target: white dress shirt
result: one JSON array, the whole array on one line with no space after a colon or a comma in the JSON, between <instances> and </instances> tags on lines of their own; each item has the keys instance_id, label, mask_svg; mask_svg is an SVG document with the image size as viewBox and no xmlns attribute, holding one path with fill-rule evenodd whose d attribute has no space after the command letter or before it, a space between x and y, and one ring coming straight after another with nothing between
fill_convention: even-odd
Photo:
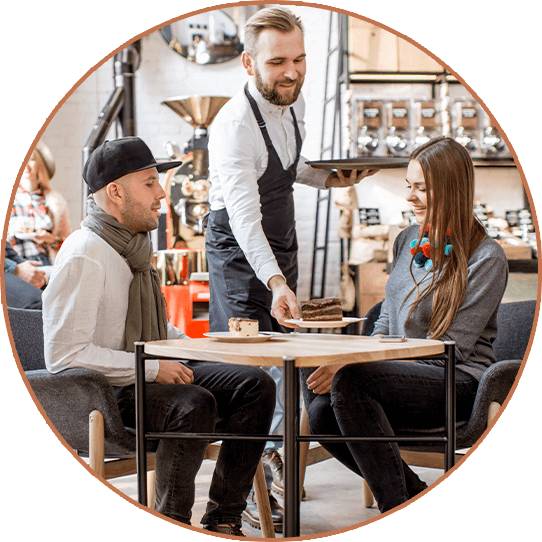
<instances>
[{"instance_id":1,"label":"white dress shirt","mask_svg":"<svg viewBox=\"0 0 542 542\"><path fill-rule=\"evenodd\" d=\"M43 306L45 361L49 372L56 373L68 368L84 368L93 369L105 375L116 386L133 384L135 380L135 354L123 350L126 317L128 308L129 290L133 275L125 259L104 240L89 230L83 228L72 233L63 244L57 256L50 281L42 296ZM145 381L154 381L158 373L159 360L147 360ZM185 338L185 335L168 323L168 338Z\"/></svg>"},{"instance_id":2,"label":"white dress shirt","mask_svg":"<svg viewBox=\"0 0 542 542\"><path fill-rule=\"evenodd\" d=\"M227 209L232 231L239 245L257 276L266 286L272 276L282 274L261 225L260 197L257 182L267 168L268 152L260 129L243 89L222 107L211 127L208 148L211 189L209 194L210 210ZM262 97L252 80L249 80L249 91L259 108L272 142L284 168L290 167L295 160L297 150L293 118L289 107L273 105ZM296 182L322 189L331 171L313 169L305 164L305 159L301 157L298 165ZM302 140L306 134L304 121L305 105L301 94L293 106Z\"/></svg>"}]
</instances>

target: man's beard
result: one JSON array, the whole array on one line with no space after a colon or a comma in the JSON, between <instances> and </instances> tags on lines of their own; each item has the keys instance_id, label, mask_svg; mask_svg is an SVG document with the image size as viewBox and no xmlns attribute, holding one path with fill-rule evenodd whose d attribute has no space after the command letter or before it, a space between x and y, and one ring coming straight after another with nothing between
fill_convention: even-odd
<instances>
[{"instance_id":1,"label":"man's beard","mask_svg":"<svg viewBox=\"0 0 542 542\"><path fill-rule=\"evenodd\" d=\"M258 90L264 99L275 105L282 106L291 106L297 99L301 90L304 80L303 76L299 76L295 81L296 81L292 98L288 98L287 96L282 96L277 89L277 86L282 83L289 83L293 81L289 79L280 82L276 82L275 85L268 85L264 83L257 68L255 68L255 83Z\"/></svg>"}]
</instances>

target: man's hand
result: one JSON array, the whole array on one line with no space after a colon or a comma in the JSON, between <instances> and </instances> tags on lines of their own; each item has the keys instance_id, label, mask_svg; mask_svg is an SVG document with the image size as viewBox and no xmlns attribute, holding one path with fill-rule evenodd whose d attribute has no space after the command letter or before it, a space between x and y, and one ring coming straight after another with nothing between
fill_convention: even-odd
<instances>
[{"instance_id":1,"label":"man's hand","mask_svg":"<svg viewBox=\"0 0 542 542\"><path fill-rule=\"evenodd\" d=\"M17 265L13 273L13 274L17 276L28 283L38 288L42 288L46 282L46 273L38 268L41 266L41 261L35 261L27 260Z\"/></svg>"},{"instance_id":2,"label":"man's hand","mask_svg":"<svg viewBox=\"0 0 542 542\"><path fill-rule=\"evenodd\" d=\"M312 373L307 380L308 388L317 394L322 394L329 393L333 378L337 371L345 365L340 365L332 365L322 366Z\"/></svg>"},{"instance_id":3,"label":"man's hand","mask_svg":"<svg viewBox=\"0 0 542 542\"><path fill-rule=\"evenodd\" d=\"M352 186L360 182L360 180L366 177L371 176L378 172L380 170L363 170L359 172L356 170L338 170L327 177L325 184L325 188L338 187L345 187Z\"/></svg>"},{"instance_id":4,"label":"man's hand","mask_svg":"<svg viewBox=\"0 0 542 542\"><path fill-rule=\"evenodd\" d=\"M268 285L273 295L271 310L271 314L282 326L293 328L299 327L297 325L284 322L287 319L300 319L300 313L296 301L296 297L292 290L288 287L283 277L279 275L275 275L269 279Z\"/></svg>"},{"instance_id":5,"label":"man's hand","mask_svg":"<svg viewBox=\"0 0 542 542\"><path fill-rule=\"evenodd\" d=\"M159 360L159 369L158 374L155 380L156 383L167 383L186 384L190 384L194 381L193 375L193 371L182 363L176 361L164 360Z\"/></svg>"}]
</instances>

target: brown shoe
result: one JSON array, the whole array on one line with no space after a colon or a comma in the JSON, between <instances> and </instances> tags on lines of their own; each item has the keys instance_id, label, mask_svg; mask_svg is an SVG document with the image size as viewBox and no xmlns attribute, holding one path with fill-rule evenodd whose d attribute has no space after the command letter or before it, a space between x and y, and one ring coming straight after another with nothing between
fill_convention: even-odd
<instances>
[{"instance_id":1,"label":"brown shoe","mask_svg":"<svg viewBox=\"0 0 542 542\"><path fill-rule=\"evenodd\" d=\"M239 525L235 524L224 524L214 525L210 524L208 525L204 525L202 529L212 532L240 537L246 537L242 531Z\"/></svg>"}]
</instances>

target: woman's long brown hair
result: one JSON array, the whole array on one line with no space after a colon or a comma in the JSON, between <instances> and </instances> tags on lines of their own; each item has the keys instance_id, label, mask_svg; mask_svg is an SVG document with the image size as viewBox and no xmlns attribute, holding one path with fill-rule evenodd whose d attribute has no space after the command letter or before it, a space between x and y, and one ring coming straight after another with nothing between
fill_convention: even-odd
<instances>
[{"instance_id":1,"label":"woman's long brown hair","mask_svg":"<svg viewBox=\"0 0 542 542\"><path fill-rule=\"evenodd\" d=\"M420 164L426 185L428 211L421 228L418 240L418 245L424 235L428 237L433 268L433 276L430 284L420 292L416 283L417 298L410 308L409 318L420 302L433 292L433 299L428 334L434 340L442 337L451 324L464 299L468 280L467 271L469 258L486 236L485 230L474 214L474 169L472 161L466 149L454 140L447 137L439 137L417 148L410 157ZM444 256L448 235L452 246L450 256Z\"/></svg>"}]
</instances>

